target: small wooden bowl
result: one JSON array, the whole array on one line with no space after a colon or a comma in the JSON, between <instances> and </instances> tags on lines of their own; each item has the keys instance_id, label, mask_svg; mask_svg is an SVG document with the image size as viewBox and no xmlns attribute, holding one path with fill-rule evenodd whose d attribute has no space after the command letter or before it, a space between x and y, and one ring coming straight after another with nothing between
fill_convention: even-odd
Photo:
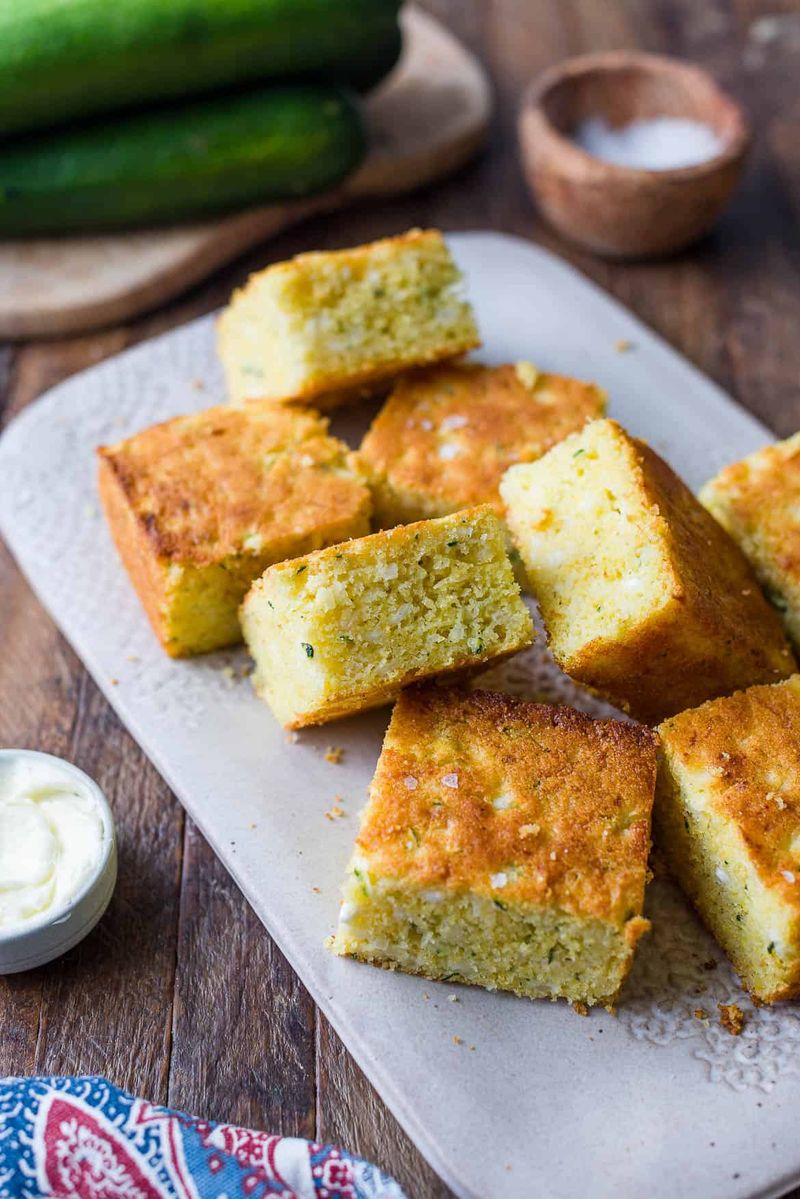
<instances>
[{"instance_id":1,"label":"small wooden bowl","mask_svg":"<svg viewBox=\"0 0 800 1199\"><path fill-rule=\"evenodd\" d=\"M526 179L542 213L560 233L600 255L625 258L655 257L680 249L706 232L722 211L738 181L749 142L748 124L739 104L720 90L708 72L667 57L621 51L586 55L564 61L539 77L523 97L519 120L519 138ZM612 127L661 116L687 118L705 123L716 132L725 148L717 155L699 165L675 169L651 170L614 165L588 154L570 136L584 119L601 116Z\"/></svg>"}]
</instances>

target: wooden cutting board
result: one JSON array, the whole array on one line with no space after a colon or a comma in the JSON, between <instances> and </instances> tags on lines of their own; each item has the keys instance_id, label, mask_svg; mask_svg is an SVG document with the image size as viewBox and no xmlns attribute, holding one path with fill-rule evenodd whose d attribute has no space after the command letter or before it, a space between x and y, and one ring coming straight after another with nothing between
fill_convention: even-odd
<instances>
[{"instance_id":1,"label":"wooden cutting board","mask_svg":"<svg viewBox=\"0 0 800 1199\"><path fill-rule=\"evenodd\" d=\"M491 94L485 71L476 58L437 21L413 7L404 13L404 52L399 66L365 103L371 150L362 167L342 187L307 200L265 207L202 223L119 234L0 243L0 338L19 339L57 336L121 322L170 299L255 244L311 214L335 209L355 200L399 194L434 181L458 168L481 146L491 114Z\"/></svg>"}]
</instances>

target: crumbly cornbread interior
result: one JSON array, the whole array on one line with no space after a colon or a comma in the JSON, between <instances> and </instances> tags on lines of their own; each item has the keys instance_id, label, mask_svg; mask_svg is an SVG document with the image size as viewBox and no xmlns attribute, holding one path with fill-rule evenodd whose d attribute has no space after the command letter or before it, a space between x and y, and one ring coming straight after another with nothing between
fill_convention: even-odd
<instances>
[{"instance_id":1,"label":"crumbly cornbread interior","mask_svg":"<svg viewBox=\"0 0 800 1199\"><path fill-rule=\"evenodd\" d=\"M369 469L374 495L375 519L382 527L442 515L479 503L490 502L503 514L498 489L503 472L513 463L532 461L587 421L605 413L606 395L597 385L537 370L530 362L513 365L491 366L470 363L442 364L402 375L362 443L360 452Z\"/></svg>"},{"instance_id":2,"label":"crumbly cornbread interior","mask_svg":"<svg viewBox=\"0 0 800 1199\"><path fill-rule=\"evenodd\" d=\"M638 718L651 723L736 688L786 677L796 667L777 615L762 596L750 566L732 540L665 463L650 448L630 436L613 420L596 420L564 440L536 462L509 468L500 484L507 520L540 606L555 657L568 673L602 692Z\"/></svg>"},{"instance_id":3,"label":"crumbly cornbread interior","mask_svg":"<svg viewBox=\"0 0 800 1199\"><path fill-rule=\"evenodd\" d=\"M529 472L511 468L501 484L509 520L535 592L542 603L549 632L561 656L569 660L588 643L623 632L644 614L663 607L670 600L671 566L660 513L644 501L634 447L625 437L617 437L614 422L596 421L554 449Z\"/></svg>"},{"instance_id":4,"label":"crumbly cornbread interior","mask_svg":"<svg viewBox=\"0 0 800 1199\"><path fill-rule=\"evenodd\" d=\"M731 959L749 992L765 1003L800 995L800 676L795 675L779 684L751 688L676 716L660 726L661 754L655 810L656 836L671 869Z\"/></svg>"},{"instance_id":5,"label":"crumbly cornbread interior","mask_svg":"<svg viewBox=\"0 0 800 1199\"><path fill-rule=\"evenodd\" d=\"M649 926L642 916L656 760L654 735L640 726L592 719L574 710L533 704L506 695L427 686L403 691L396 705L372 786L349 870L339 926L331 947L340 954L430 977L510 990L528 997L562 998L589 1003L612 1003L631 964L636 942Z\"/></svg>"},{"instance_id":6,"label":"crumbly cornbread interior","mask_svg":"<svg viewBox=\"0 0 800 1199\"><path fill-rule=\"evenodd\" d=\"M548 908L511 909L498 906L503 902L471 894L424 892L392 884L372 874L365 860L356 858L351 864L339 926L333 945L335 952L376 965L438 980L509 991L526 998L566 999L572 1002L613 1005L630 963L632 947L616 927L599 920L575 918Z\"/></svg>"},{"instance_id":7,"label":"crumbly cornbread interior","mask_svg":"<svg viewBox=\"0 0 800 1199\"><path fill-rule=\"evenodd\" d=\"M278 401L315 399L318 406L332 406L358 396L364 385L388 378L401 369L457 355L480 343L470 306L462 294L462 278L439 231L415 231L345 251L308 253L255 274L243 289L236 293L219 321L219 348L234 403L263 396Z\"/></svg>"},{"instance_id":8,"label":"crumbly cornbread interior","mask_svg":"<svg viewBox=\"0 0 800 1199\"><path fill-rule=\"evenodd\" d=\"M530 645L533 635L531 618L521 598L506 551L503 524L489 506L368 536L270 569L253 586L241 608L244 636L257 665L253 683L281 722L292 727L318 722L387 701L402 686L418 678L471 667Z\"/></svg>"},{"instance_id":9,"label":"crumbly cornbread interior","mask_svg":"<svg viewBox=\"0 0 800 1199\"><path fill-rule=\"evenodd\" d=\"M345 444L327 434L328 421L309 410L285 410L267 403L255 403L241 410L225 406L179 417L151 427L117 444L99 449L101 496L117 547L154 627L166 649L173 656L195 655L241 641L238 607L251 582L270 564L368 531L371 506L370 492Z\"/></svg>"},{"instance_id":10,"label":"crumbly cornbread interior","mask_svg":"<svg viewBox=\"0 0 800 1199\"><path fill-rule=\"evenodd\" d=\"M800 432L786 440L769 446L722 470L701 489L698 497L735 540L752 565L767 597L781 614L795 648L800 648Z\"/></svg>"}]
</instances>

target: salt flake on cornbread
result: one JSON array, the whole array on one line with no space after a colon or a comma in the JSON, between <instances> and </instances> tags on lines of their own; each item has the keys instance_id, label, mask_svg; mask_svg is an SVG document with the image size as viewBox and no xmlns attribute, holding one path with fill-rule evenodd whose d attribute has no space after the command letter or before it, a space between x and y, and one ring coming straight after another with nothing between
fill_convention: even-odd
<instances>
[{"instance_id":1,"label":"salt flake on cornbread","mask_svg":"<svg viewBox=\"0 0 800 1199\"><path fill-rule=\"evenodd\" d=\"M751 688L677 715L660 726L661 753L655 810L656 840L674 874L730 958L750 993L763 1003L800 997L800 674L781 683Z\"/></svg>"},{"instance_id":2,"label":"salt flake on cornbread","mask_svg":"<svg viewBox=\"0 0 800 1199\"><path fill-rule=\"evenodd\" d=\"M108 522L121 557L159 639L170 656L185 656L222 648L241 641L238 608L252 581L274 562L368 532L371 507L369 491L345 445L327 434L327 420L309 410L282 409L265 402L243 408L217 407L152 426L115 445L99 448L99 487Z\"/></svg>"},{"instance_id":3,"label":"salt flake on cornbread","mask_svg":"<svg viewBox=\"0 0 800 1199\"><path fill-rule=\"evenodd\" d=\"M330 407L353 400L389 381L402 370L452 357L477 346L480 340L470 306L462 294L462 277L439 231L412 230L404 234L347 250L305 253L255 274L233 297L218 323L218 349L234 404L264 397L279 403L314 402L317 407Z\"/></svg>"},{"instance_id":4,"label":"salt flake on cornbread","mask_svg":"<svg viewBox=\"0 0 800 1199\"><path fill-rule=\"evenodd\" d=\"M594 384L540 371L528 361L513 365L443 364L408 373L397 381L389 398L364 439L360 452L370 473L377 522L384 527L415 520L441 516L475 504L491 503L502 513L498 488L503 473L512 463L533 461L570 433L580 429L586 421L604 415L606 394Z\"/></svg>"},{"instance_id":5,"label":"salt flake on cornbread","mask_svg":"<svg viewBox=\"0 0 800 1199\"><path fill-rule=\"evenodd\" d=\"M766 447L722 470L700 490L699 499L732 536L752 565L769 599L780 613L795 647L800 647L800 432L786 440Z\"/></svg>"},{"instance_id":6,"label":"salt flake on cornbread","mask_svg":"<svg viewBox=\"0 0 800 1199\"><path fill-rule=\"evenodd\" d=\"M291 728L323 722L389 701L403 685L442 673L472 669L531 645L533 626L506 552L504 526L494 511L486 505L440 519L408 525L355 540L268 569L249 591L240 611L244 637L255 661L254 685L281 723Z\"/></svg>"},{"instance_id":7,"label":"salt flake on cornbread","mask_svg":"<svg viewBox=\"0 0 800 1199\"><path fill-rule=\"evenodd\" d=\"M568 674L602 693L640 720L653 723L712 698L753 684L778 681L797 669L778 616L762 595L751 568L732 539L660 457L611 420L597 420L557 445L535 463L510 467L500 484L507 520L541 610L555 658Z\"/></svg>"},{"instance_id":8,"label":"salt flake on cornbread","mask_svg":"<svg viewBox=\"0 0 800 1199\"><path fill-rule=\"evenodd\" d=\"M503 694L428 686L403 691L394 709L349 869L338 929L331 946L338 954L432 978L507 990L532 998L563 998L576 1003L613 1005L632 962L636 943L649 926L642 916L656 769L655 735L644 727L618 721L594 720L572 709L540 705Z\"/></svg>"}]
</instances>

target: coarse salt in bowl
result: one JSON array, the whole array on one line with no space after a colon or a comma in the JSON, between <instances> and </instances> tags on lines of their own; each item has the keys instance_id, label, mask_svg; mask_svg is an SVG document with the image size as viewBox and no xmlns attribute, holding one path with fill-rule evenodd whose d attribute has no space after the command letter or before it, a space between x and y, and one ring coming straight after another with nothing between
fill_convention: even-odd
<instances>
[{"instance_id":1,"label":"coarse salt in bowl","mask_svg":"<svg viewBox=\"0 0 800 1199\"><path fill-rule=\"evenodd\" d=\"M719 216L740 176L749 139L747 124L740 107L700 68L662 56L623 51L572 58L545 72L526 93L519 116L519 138L526 177L541 213L561 233L596 253L614 257L651 257L675 251L701 236Z\"/></svg>"},{"instance_id":2,"label":"coarse salt in bowl","mask_svg":"<svg viewBox=\"0 0 800 1199\"><path fill-rule=\"evenodd\" d=\"M582 120L574 130L572 136L576 144L588 154L614 165L644 170L671 170L703 164L718 156L724 149L724 142L712 127L704 122L690 118L662 116L639 118L618 126L611 125L603 117L593 116Z\"/></svg>"}]
</instances>

